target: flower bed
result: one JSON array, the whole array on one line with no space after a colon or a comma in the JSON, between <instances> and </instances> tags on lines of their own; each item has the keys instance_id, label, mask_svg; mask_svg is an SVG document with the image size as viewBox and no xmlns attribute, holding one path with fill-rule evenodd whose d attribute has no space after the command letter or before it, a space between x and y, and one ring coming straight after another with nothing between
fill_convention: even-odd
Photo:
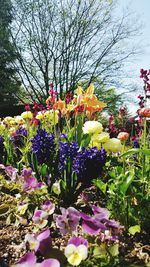
<instances>
[{"instance_id":1,"label":"flower bed","mask_svg":"<svg viewBox=\"0 0 150 267\"><path fill-rule=\"evenodd\" d=\"M3 266L47 266L51 267L68 266L92 266L127 266L132 260L149 266L150 262L149 252L150 248L148 241L150 218L149 214L150 210L150 151L148 139L148 119L150 115L150 109L143 107L139 110L140 130L133 138L131 130L117 131L112 114L108 120L109 125L103 126L101 112L107 105L98 100L94 93L94 87L92 83L85 91L79 86L74 94L67 93L65 100L58 99L56 92L51 88L45 107L35 104L32 111L28 105L21 116L11 117L5 117L0 123L0 179L1 195L0 216L3 226L1 230L3 244L2 248L1 259ZM7 229L17 231L13 241L13 235L7 235ZM8 248L4 254L4 246Z\"/></svg>"}]
</instances>

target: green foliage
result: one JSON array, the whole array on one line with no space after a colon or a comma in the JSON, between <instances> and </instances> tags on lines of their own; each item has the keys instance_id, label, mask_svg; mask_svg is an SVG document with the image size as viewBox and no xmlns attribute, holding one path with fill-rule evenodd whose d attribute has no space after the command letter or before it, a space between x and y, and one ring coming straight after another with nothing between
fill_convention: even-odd
<instances>
[{"instance_id":1,"label":"green foliage","mask_svg":"<svg viewBox=\"0 0 150 267\"><path fill-rule=\"evenodd\" d=\"M12 17L11 10L12 9L11 2L10 0L0 0L0 104L6 104L4 103L10 104L14 104L17 100L15 96L16 92L18 91L20 86L20 82L17 80L16 75L17 70L14 67L14 63L16 59L17 55L16 56L15 48L11 42L10 37L10 26L12 21Z\"/></svg>"},{"instance_id":2,"label":"green foliage","mask_svg":"<svg viewBox=\"0 0 150 267\"><path fill-rule=\"evenodd\" d=\"M141 229L139 225L133 225L135 226L131 226L128 230L131 235L135 235L136 233L140 233Z\"/></svg>"}]
</instances>

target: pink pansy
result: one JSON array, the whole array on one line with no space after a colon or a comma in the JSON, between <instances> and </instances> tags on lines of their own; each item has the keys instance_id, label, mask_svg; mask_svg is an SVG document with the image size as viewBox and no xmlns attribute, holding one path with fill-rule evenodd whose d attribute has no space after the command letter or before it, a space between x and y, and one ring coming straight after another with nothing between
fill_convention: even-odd
<instances>
[{"instance_id":1,"label":"pink pansy","mask_svg":"<svg viewBox=\"0 0 150 267\"><path fill-rule=\"evenodd\" d=\"M7 175L12 181L16 180L17 176L18 170L10 165L10 166L5 167L5 171Z\"/></svg>"},{"instance_id":2,"label":"pink pansy","mask_svg":"<svg viewBox=\"0 0 150 267\"><path fill-rule=\"evenodd\" d=\"M53 204L50 200L46 200L41 206L41 208L42 210L47 212L48 215L50 215L54 213L55 208L55 204Z\"/></svg>"},{"instance_id":3,"label":"pink pansy","mask_svg":"<svg viewBox=\"0 0 150 267\"><path fill-rule=\"evenodd\" d=\"M37 189L38 184L37 179L34 177L30 177L26 180L25 181L23 187L24 191L28 192L31 191L33 191L36 187Z\"/></svg>"},{"instance_id":4,"label":"pink pansy","mask_svg":"<svg viewBox=\"0 0 150 267\"><path fill-rule=\"evenodd\" d=\"M86 215L86 214L82 212L80 213L82 220L82 228L84 231L85 232L91 235L95 235L100 234L98 233L102 230L106 230L107 229L105 225L103 224L99 218L99 214L92 216Z\"/></svg>"},{"instance_id":5,"label":"pink pansy","mask_svg":"<svg viewBox=\"0 0 150 267\"><path fill-rule=\"evenodd\" d=\"M21 258L19 262L16 266L17 267L28 267L35 266L36 262L36 257L34 253L30 252L27 253Z\"/></svg>"},{"instance_id":6,"label":"pink pansy","mask_svg":"<svg viewBox=\"0 0 150 267\"><path fill-rule=\"evenodd\" d=\"M86 245L84 246L88 247L88 241L82 237L71 237L68 242L68 244L72 244L76 246L82 245Z\"/></svg>"},{"instance_id":7,"label":"pink pansy","mask_svg":"<svg viewBox=\"0 0 150 267\"><path fill-rule=\"evenodd\" d=\"M76 230L76 228L79 223L80 218L80 214L75 208L71 207L67 208L69 209L61 208L60 209L62 214L61 215L55 214L54 213L53 217L56 222L56 226L60 229L61 234L66 234Z\"/></svg>"},{"instance_id":8,"label":"pink pansy","mask_svg":"<svg viewBox=\"0 0 150 267\"><path fill-rule=\"evenodd\" d=\"M38 251L44 256L46 256L49 250L52 246L52 242L50 234L50 230L48 229L45 230L39 234L37 235L36 233L35 235L27 234L25 237L25 242L28 242L30 249L36 251L34 252Z\"/></svg>"},{"instance_id":9,"label":"pink pansy","mask_svg":"<svg viewBox=\"0 0 150 267\"><path fill-rule=\"evenodd\" d=\"M40 263L36 263L36 257L34 253L30 252L29 252L22 257L17 265L14 266L17 267L60 267L60 262L59 264L58 260L54 259L47 259Z\"/></svg>"},{"instance_id":10,"label":"pink pansy","mask_svg":"<svg viewBox=\"0 0 150 267\"><path fill-rule=\"evenodd\" d=\"M37 240L39 243L38 251L40 251L40 252L43 256L46 255L52 246L52 242L50 234L50 230L48 229L46 229L37 236Z\"/></svg>"},{"instance_id":11,"label":"pink pansy","mask_svg":"<svg viewBox=\"0 0 150 267\"><path fill-rule=\"evenodd\" d=\"M39 228L41 228L45 227L48 221L47 218L48 220L48 214L44 211L40 210L36 210L34 213L33 217L32 218L33 222L39 226Z\"/></svg>"}]
</instances>

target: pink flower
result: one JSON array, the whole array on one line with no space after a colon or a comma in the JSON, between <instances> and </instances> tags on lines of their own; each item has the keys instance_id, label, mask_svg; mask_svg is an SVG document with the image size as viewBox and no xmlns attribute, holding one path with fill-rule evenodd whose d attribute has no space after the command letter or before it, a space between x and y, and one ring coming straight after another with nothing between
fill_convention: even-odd
<instances>
[{"instance_id":1,"label":"pink flower","mask_svg":"<svg viewBox=\"0 0 150 267\"><path fill-rule=\"evenodd\" d=\"M88 241L82 237L71 237L68 242L68 244L72 244L76 246L82 245L86 245L84 246L88 247Z\"/></svg>"},{"instance_id":2,"label":"pink flower","mask_svg":"<svg viewBox=\"0 0 150 267\"><path fill-rule=\"evenodd\" d=\"M48 215L50 215L54 213L55 208L55 204L53 204L50 200L46 200L41 206L41 208L42 210L47 212Z\"/></svg>"},{"instance_id":3,"label":"pink flower","mask_svg":"<svg viewBox=\"0 0 150 267\"><path fill-rule=\"evenodd\" d=\"M120 132L117 137L119 140L124 141L128 139L129 138L129 134L126 132Z\"/></svg>"},{"instance_id":4,"label":"pink flower","mask_svg":"<svg viewBox=\"0 0 150 267\"><path fill-rule=\"evenodd\" d=\"M37 235L38 234L32 235L34 234L26 234L25 239L25 243L28 243L29 245L30 250L34 250L36 253L37 251L40 252L45 258L48 255L49 251L50 250L52 246L52 242L50 234L50 230L48 229L45 230L41 232L41 233Z\"/></svg>"},{"instance_id":5,"label":"pink flower","mask_svg":"<svg viewBox=\"0 0 150 267\"><path fill-rule=\"evenodd\" d=\"M39 228L43 228L47 225L48 221L47 218L48 220L48 216L47 212L40 210L36 210L34 213L33 217L32 218L33 222L39 226Z\"/></svg>"},{"instance_id":6,"label":"pink flower","mask_svg":"<svg viewBox=\"0 0 150 267\"><path fill-rule=\"evenodd\" d=\"M76 228L79 223L80 218L80 214L75 208L71 207L67 208L69 209L61 208L60 209L62 214L61 215L55 214L54 213L53 217L56 222L56 226L60 229L61 234L66 234L76 230Z\"/></svg>"},{"instance_id":7,"label":"pink flower","mask_svg":"<svg viewBox=\"0 0 150 267\"><path fill-rule=\"evenodd\" d=\"M34 253L30 252L27 253L22 257L17 265L14 266L17 267L60 267L60 262L59 264L58 260L54 259L47 259L40 263L36 263L36 257Z\"/></svg>"}]
</instances>

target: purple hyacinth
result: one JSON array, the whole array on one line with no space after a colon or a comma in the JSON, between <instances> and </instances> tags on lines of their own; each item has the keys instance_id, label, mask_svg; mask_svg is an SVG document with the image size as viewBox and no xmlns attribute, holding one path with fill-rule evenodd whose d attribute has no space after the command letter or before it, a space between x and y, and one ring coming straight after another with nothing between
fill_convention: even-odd
<instances>
[{"instance_id":1,"label":"purple hyacinth","mask_svg":"<svg viewBox=\"0 0 150 267\"><path fill-rule=\"evenodd\" d=\"M92 179L95 179L99 177L101 173L106 160L106 151L103 149L99 150L95 147L94 147L90 149L81 148L83 149L79 152L74 160L73 164L73 168L78 177L79 181L87 185L89 185L90 184Z\"/></svg>"},{"instance_id":2,"label":"purple hyacinth","mask_svg":"<svg viewBox=\"0 0 150 267\"><path fill-rule=\"evenodd\" d=\"M68 159L70 159L73 163L73 161L76 156L79 149L77 142L70 142L72 143L64 142L66 143L60 142L59 145L59 170L61 173L64 169L66 165Z\"/></svg>"},{"instance_id":3,"label":"purple hyacinth","mask_svg":"<svg viewBox=\"0 0 150 267\"><path fill-rule=\"evenodd\" d=\"M133 142L133 147L135 148L139 148L140 147L139 142L136 138Z\"/></svg>"},{"instance_id":4,"label":"purple hyacinth","mask_svg":"<svg viewBox=\"0 0 150 267\"><path fill-rule=\"evenodd\" d=\"M52 163L55 155L55 144L54 135L52 134L47 133L46 131L42 129L38 129L36 134L32 140L32 152L36 155L38 163L40 164L45 163L49 164L51 161Z\"/></svg>"},{"instance_id":5,"label":"purple hyacinth","mask_svg":"<svg viewBox=\"0 0 150 267\"><path fill-rule=\"evenodd\" d=\"M21 127L17 129L15 133L11 138L11 140L15 146L17 148L21 148L24 144L24 140L26 136L27 138L27 130L25 128Z\"/></svg>"}]
</instances>

